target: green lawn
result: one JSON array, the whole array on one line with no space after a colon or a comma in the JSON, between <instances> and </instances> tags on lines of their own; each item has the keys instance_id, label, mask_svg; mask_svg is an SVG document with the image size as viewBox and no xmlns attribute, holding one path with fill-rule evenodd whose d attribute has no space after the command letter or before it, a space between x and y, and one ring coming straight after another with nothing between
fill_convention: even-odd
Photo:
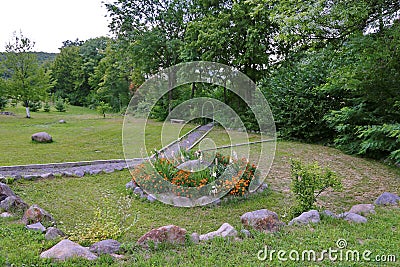
<instances>
[{"instance_id":1,"label":"green lawn","mask_svg":"<svg viewBox=\"0 0 400 267\"><path fill-rule=\"evenodd\" d=\"M83 245L88 245L93 242L85 239L90 231L98 230L106 235L116 235L118 240L124 243L127 258L122 261L113 260L105 255L93 263L78 259L51 265L50 261L39 259L39 254L54 245L55 241L45 241L41 234L25 231L24 226L9 219L0 219L0 265L11 266L122 266L400 266L400 257L398 247L400 243L400 211L399 207L376 208L377 214L370 216L367 225L354 225L341 220L324 219L320 224L302 227L287 227L275 234L266 235L253 232L254 238L237 241L218 239L198 245L192 244L185 246L161 246L157 250L145 251L135 246L136 240L150 229L169 224L174 224L187 229L189 233L195 232L202 234L218 229L225 221L241 230L240 216L245 212L265 208L277 212L285 223L289 220L288 212L294 198L290 192L290 158L298 158L306 162L318 161L322 166L328 166L342 176L344 188L342 192L328 192L322 195L318 203L320 209L328 208L338 213L346 211L354 204L371 203L384 191L400 194L400 171L376 161L346 155L335 149L331 148L294 142L278 142L274 163L266 180L270 187L265 193L223 203L216 207L179 208L159 203L151 203L139 199L125 191L125 184L131 179L128 171L77 178L58 177L53 179L32 181L19 181L12 184L11 188L29 204L35 203L49 211L58 222L57 226ZM123 117L115 116L104 119L92 111L71 107L68 113L34 113L31 120L24 119L22 111L17 117L0 117L2 138L1 143L2 152L1 165L22 164L54 161L122 158L121 131ZM259 261L256 254L266 246L270 250L311 250L320 251L336 247L336 241L341 238L346 239L350 250L371 250L371 256L397 254L397 262L384 264L373 262L332 262L328 260L321 262L280 262L276 257L271 261ZM41 128L37 125L48 125L56 143L43 145L32 144L29 139L31 133ZM150 126L153 145L160 145L156 137L160 130L162 123L152 122ZM217 128L209 136L218 144L224 144L226 136L222 130ZM90 125L94 127L85 140L78 134ZM137 216L137 223L126 232L116 233L115 229L127 229L134 221ZM96 145L99 140L105 141L101 152L90 153L100 148ZM68 121L66 125L55 123L62 118ZM4 137L12 137L16 140L12 142L4 141ZM71 147L61 146L67 139ZM7 143L11 143L7 150L3 148ZM35 150L39 146L44 154Z\"/></svg>"}]
</instances>

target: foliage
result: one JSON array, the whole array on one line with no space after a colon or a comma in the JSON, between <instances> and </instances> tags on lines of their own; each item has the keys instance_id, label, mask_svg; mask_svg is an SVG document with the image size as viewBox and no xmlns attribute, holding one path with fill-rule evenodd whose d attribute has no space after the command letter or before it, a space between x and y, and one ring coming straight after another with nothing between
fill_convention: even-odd
<instances>
[{"instance_id":1,"label":"foliage","mask_svg":"<svg viewBox=\"0 0 400 267\"><path fill-rule=\"evenodd\" d=\"M21 101L26 109L26 117L30 118L29 108L32 103L30 102L38 102L45 98L47 92L53 85L50 76L50 72L39 65L36 55L30 52L34 46L35 43L21 33L18 36L15 32L12 40L6 46L6 59L4 62L6 69L6 77L4 82L9 95L17 101Z\"/></svg>"},{"instance_id":2,"label":"foliage","mask_svg":"<svg viewBox=\"0 0 400 267\"><path fill-rule=\"evenodd\" d=\"M331 169L327 168L323 169L316 163L310 165L304 164L300 161L296 160L291 160L291 177L292 175L291 190L295 195L297 203L293 208L293 214L294 216L298 215L315 207L315 203L319 195L327 189L330 188L337 190L342 188L341 182L335 173Z\"/></svg>"},{"instance_id":3,"label":"foliage","mask_svg":"<svg viewBox=\"0 0 400 267\"><path fill-rule=\"evenodd\" d=\"M96 107L96 109L100 115L101 114L105 119L106 113L107 112L111 111L111 107L108 103L104 103L102 100Z\"/></svg>"},{"instance_id":4,"label":"foliage","mask_svg":"<svg viewBox=\"0 0 400 267\"><path fill-rule=\"evenodd\" d=\"M44 103L43 108L44 112L50 112L51 108L50 104L48 103L50 102L45 102L45 105Z\"/></svg>"},{"instance_id":5,"label":"foliage","mask_svg":"<svg viewBox=\"0 0 400 267\"><path fill-rule=\"evenodd\" d=\"M55 107L55 109L59 112L66 112L67 102L63 99L60 97L56 100Z\"/></svg>"},{"instance_id":6,"label":"foliage","mask_svg":"<svg viewBox=\"0 0 400 267\"><path fill-rule=\"evenodd\" d=\"M68 234L71 241L79 242L83 245L89 245L96 242L107 239L117 239L132 228L138 220L137 213L133 222L127 227L123 227L124 224L132 215L130 210L132 205L132 200L130 196L120 196L117 201L118 210L109 209L110 205L109 201L112 201L106 193L101 201L102 205L97 208L93 219L89 225L85 225L77 224L75 228Z\"/></svg>"},{"instance_id":7,"label":"foliage","mask_svg":"<svg viewBox=\"0 0 400 267\"><path fill-rule=\"evenodd\" d=\"M33 101L29 102L29 105L28 105L30 109L30 111L35 112L39 111L42 107L42 102L40 101Z\"/></svg>"}]
</instances>

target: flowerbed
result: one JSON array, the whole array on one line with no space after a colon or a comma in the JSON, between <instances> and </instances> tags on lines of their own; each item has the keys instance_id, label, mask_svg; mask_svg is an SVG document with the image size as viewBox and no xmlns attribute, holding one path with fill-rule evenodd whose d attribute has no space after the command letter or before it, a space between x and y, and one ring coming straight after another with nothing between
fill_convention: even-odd
<instances>
[{"instance_id":1,"label":"flowerbed","mask_svg":"<svg viewBox=\"0 0 400 267\"><path fill-rule=\"evenodd\" d=\"M228 156L217 153L210 157L202 157L201 153L191 154L186 151L177 159L172 160L156 156L154 160L146 162L137 166L131 173L134 181L143 189L148 192L165 193L170 192L177 196L181 196L191 198L212 194L221 196L226 195L242 196L247 193L251 181L259 176L256 165L250 163L244 158L240 160L234 159ZM196 161L203 162L207 162L208 167L195 171L191 171L177 168L181 164L188 161Z\"/></svg>"}]
</instances>

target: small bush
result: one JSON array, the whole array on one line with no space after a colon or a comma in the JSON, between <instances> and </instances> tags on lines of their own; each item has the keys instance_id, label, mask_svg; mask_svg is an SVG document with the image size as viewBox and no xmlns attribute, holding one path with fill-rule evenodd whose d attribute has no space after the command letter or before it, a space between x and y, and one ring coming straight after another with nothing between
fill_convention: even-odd
<instances>
[{"instance_id":1,"label":"small bush","mask_svg":"<svg viewBox=\"0 0 400 267\"><path fill-rule=\"evenodd\" d=\"M61 98L57 99L57 100L55 104L55 107L58 112L65 112L66 110L66 102Z\"/></svg>"},{"instance_id":2,"label":"small bush","mask_svg":"<svg viewBox=\"0 0 400 267\"><path fill-rule=\"evenodd\" d=\"M295 195L297 203L293 208L292 215L296 216L315 207L315 203L319 195L328 188L332 188L339 191L342 187L341 182L336 173L328 168L322 168L316 163L308 165L304 164L300 161L292 160L291 165L291 176L292 174L291 190Z\"/></svg>"},{"instance_id":3,"label":"small bush","mask_svg":"<svg viewBox=\"0 0 400 267\"><path fill-rule=\"evenodd\" d=\"M4 109L7 105L8 104L8 100L6 98L2 97L0 97L0 111L4 110Z\"/></svg>"},{"instance_id":4,"label":"small bush","mask_svg":"<svg viewBox=\"0 0 400 267\"><path fill-rule=\"evenodd\" d=\"M46 112L50 112L51 107L49 103L47 102L46 102L43 107L45 113Z\"/></svg>"},{"instance_id":5,"label":"small bush","mask_svg":"<svg viewBox=\"0 0 400 267\"><path fill-rule=\"evenodd\" d=\"M40 111L38 110L42 108L42 103L39 101L31 101L33 102L29 102L29 106L28 104L30 111L35 112Z\"/></svg>"}]
</instances>

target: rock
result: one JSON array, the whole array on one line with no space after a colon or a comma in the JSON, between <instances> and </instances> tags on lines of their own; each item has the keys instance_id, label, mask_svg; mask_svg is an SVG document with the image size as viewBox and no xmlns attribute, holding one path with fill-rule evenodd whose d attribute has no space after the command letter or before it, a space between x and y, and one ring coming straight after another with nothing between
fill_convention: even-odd
<instances>
[{"instance_id":1,"label":"rock","mask_svg":"<svg viewBox=\"0 0 400 267\"><path fill-rule=\"evenodd\" d=\"M299 216L293 219L289 222L289 226L293 225L294 224L300 224L305 225L311 223L316 223L320 222L320 218L319 214L317 210L309 210L311 211L304 212Z\"/></svg>"},{"instance_id":2,"label":"rock","mask_svg":"<svg viewBox=\"0 0 400 267\"><path fill-rule=\"evenodd\" d=\"M91 169L93 170L89 170L89 174L92 175L96 175L102 173L102 170L100 169Z\"/></svg>"},{"instance_id":3,"label":"rock","mask_svg":"<svg viewBox=\"0 0 400 267\"><path fill-rule=\"evenodd\" d=\"M251 236L251 232L250 231L246 229L242 229L241 232L245 237L250 238Z\"/></svg>"},{"instance_id":4,"label":"rock","mask_svg":"<svg viewBox=\"0 0 400 267\"><path fill-rule=\"evenodd\" d=\"M140 187L136 187L133 192L135 194L141 197L143 197L144 193L142 189Z\"/></svg>"},{"instance_id":5,"label":"rock","mask_svg":"<svg viewBox=\"0 0 400 267\"><path fill-rule=\"evenodd\" d=\"M338 216L329 210L325 210L321 212L322 215L333 218L338 218Z\"/></svg>"},{"instance_id":6,"label":"rock","mask_svg":"<svg viewBox=\"0 0 400 267\"><path fill-rule=\"evenodd\" d=\"M339 215L337 216L340 218L342 218L347 221L357 223L366 223L367 221L368 220L364 217L358 214L346 212Z\"/></svg>"},{"instance_id":7,"label":"rock","mask_svg":"<svg viewBox=\"0 0 400 267\"><path fill-rule=\"evenodd\" d=\"M58 123L62 124L66 123L66 121L62 119L58 121L60 122Z\"/></svg>"},{"instance_id":8,"label":"rock","mask_svg":"<svg viewBox=\"0 0 400 267\"><path fill-rule=\"evenodd\" d=\"M41 143L48 143L53 141L51 135L45 132L40 132L33 134L31 137L32 141L35 141Z\"/></svg>"},{"instance_id":9,"label":"rock","mask_svg":"<svg viewBox=\"0 0 400 267\"><path fill-rule=\"evenodd\" d=\"M63 232L57 228L53 227L49 227L46 231L45 235L45 239L48 240L54 240L65 236L64 232Z\"/></svg>"},{"instance_id":10,"label":"rock","mask_svg":"<svg viewBox=\"0 0 400 267\"><path fill-rule=\"evenodd\" d=\"M78 177L82 177L86 174L85 173L83 170L77 169L79 170L75 170L74 175Z\"/></svg>"},{"instance_id":11,"label":"rock","mask_svg":"<svg viewBox=\"0 0 400 267\"><path fill-rule=\"evenodd\" d=\"M28 205L20 198L19 197L14 195L13 197L12 195L7 197L4 200L0 201L0 208L6 211L18 213L22 213L26 210L28 209ZM0 195L0 198L1 200L3 195Z\"/></svg>"},{"instance_id":12,"label":"rock","mask_svg":"<svg viewBox=\"0 0 400 267\"><path fill-rule=\"evenodd\" d=\"M8 218L13 216L14 215L8 212L4 212L0 214L0 217L3 218Z\"/></svg>"},{"instance_id":13,"label":"rock","mask_svg":"<svg viewBox=\"0 0 400 267\"><path fill-rule=\"evenodd\" d=\"M265 191L268 187L268 184L264 183L263 183L257 188L256 192L259 193L261 193Z\"/></svg>"},{"instance_id":14,"label":"rock","mask_svg":"<svg viewBox=\"0 0 400 267\"><path fill-rule=\"evenodd\" d=\"M398 204L400 201L400 197L397 195L392 193L384 192L376 199L374 203L377 205L398 205Z\"/></svg>"},{"instance_id":15,"label":"rock","mask_svg":"<svg viewBox=\"0 0 400 267\"><path fill-rule=\"evenodd\" d=\"M98 255L107 254L114 254L118 252L120 248L121 244L121 243L115 240L111 239L107 239L96 243L92 245L89 249L92 252Z\"/></svg>"},{"instance_id":16,"label":"rock","mask_svg":"<svg viewBox=\"0 0 400 267\"><path fill-rule=\"evenodd\" d=\"M0 201L2 201L6 198L10 196L12 196L16 197L16 196L9 186L7 184L1 183L0 184Z\"/></svg>"},{"instance_id":17,"label":"rock","mask_svg":"<svg viewBox=\"0 0 400 267\"><path fill-rule=\"evenodd\" d=\"M190 238L191 240L194 244L198 244L200 242L200 238L198 233L192 233Z\"/></svg>"},{"instance_id":18,"label":"rock","mask_svg":"<svg viewBox=\"0 0 400 267\"><path fill-rule=\"evenodd\" d=\"M284 223L280 221L278 215L274 212L270 211L266 209L260 209L262 210L258 210L246 213L241 216L241 221L245 228L252 228L258 231L260 231L266 233L276 232L278 231L280 227L284 225Z\"/></svg>"},{"instance_id":19,"label":"rock","mask_svg":"<svg viewBox=\"0 0 400 267\"><path fill-rule=\"evenodd\" d=\"M178 196L177 196L172 199L173 205L180 207L192 207L193 205L193 203L191 199L186 197Z\"/></svg>"},{"instance_id":20,"label":"rock","mask_svg":"<svg viewBox=\"0 0 400 267\"><path fill-rule=\"evenodd\" d=\"M31 181L35 180L39 178L41 178L41 176L39 175L24 175L23 178L25 180Z\"/></svg>"},{"instance_id":21,"label":"rock","mask_svg":"<svg viewBox=\"0 0 400 267\"><path fill-rule=\"evenodd\" d=\"M108 173L113 173L114 172L114 168L107 168L103 170L105 171L103 172Z\"/></svg>"},{"instance_id":22,"label":"rock","mask_svg":"<svg viewBox=\"0 0 400 267\"><path fill-rule=\"evenodd\" d=\"M71 241L67 239L64 239L48 250L41 253L40 256L42 258L51 258L59 260L64 260L69 259L75 257L80 257L89 260L93 260L97 259L97 256L91 252L90 252L88 248L83 247L78 244Z\"/></svg>"},{"instance_id":23,"label":"rock","mask_svg":"<svg viewBox=\"0 0 400 267\"><path fill-rule=\"evenodd\" d=\"M44 173L46 174L42 174L41 177L41 178L45 179L50 178L54 178L55 177L53 173Z\"/></svg>"},{"instance_id":24,"label":"rock","mask_svg":"<svg viewBox=\"0 0 400 267\"><path fill-rule=\"evenodd\" d=\"M133 190L137 187L136 183L132 180L130 181L125 185L126 189L130 189Z\"/></svg>"},{"instance_id":25,"label":"rock","mask_svg":"<svg viewBox=\"0 0 400 267\"><path fill-rule=\"evenodd\" d=\"M147 200L151 202L152 203L156 201L157 200L154 195L150 194L147 196Z\"/></svg>"},{"instance_id":26,"label":"rock","mask_svg":"<svg viewBox=\"0 0 400 267\"><path fill-rule=\"evenodd\" d=\"M26 228L29 230L38 231L42 232L42 233L46 231L46 228L39 222L36 223L27 225L26 224Z\"/></svg>"},{"instance_id":27,"label":"rock","mask_svg":"<svg viewBox=\"0 0 400 267\"><path fill-rule=\"evenodd\" d=\"M143 248L147 248L149 247L149 243L151 242L156 246L160 243L165 243L163 242L174 244L184 244L186 239L186 235L187 231L184 229L174 225L170 225L166 226L163 226L159 228L155 229L154 229L148 232L138 239L137 243Z\"/></svg>"},{"instance_id":28,"label":"rock","mask_svg":"<svg viewBox=\"0 0 400 267\"><path fill-rule=\"evenodd\" d=\"M375 213L374 206L373 204L357 204L359 205L355 205L347 212L352 213L353 213L365 216L366 215L373 213Z\"/></svg>"},{"instance_id":29,"label":"rock","mask_svg":"<svg viewBox=\"0 0 400 267\"><path fill-rule=\"evenodd\" d=\"M53 224L54 222L53 216L40 207L38 205L34 204L26 210L22 218L22 222L26 224L39 222L44 223L48 223Z\"/></svg>"},{"instance_id":30,"label":"rock","mask_svg":"<svg viewBox=\"0 0 400 267\"><path fill-rule=\"evenodd\" d=\"M67 177L73 177L74 175L72 172L68 171L63 171L62 174L62 176Z\"/></svg>"},{"instance_id":31,"label":"rock","mask_svg":"<svg viewBox=\"0 0 400 267\"><path fill-rule=\"evenodd\" d=\"M236 237L238 233L237 232L234 228L234 227L227 223L225 223L216 231L205 234L199 236L199 240L201 241L205 241L213 239L216 237L224 237L222 238L229 237Z\"/></svg>"}]
</instances>

